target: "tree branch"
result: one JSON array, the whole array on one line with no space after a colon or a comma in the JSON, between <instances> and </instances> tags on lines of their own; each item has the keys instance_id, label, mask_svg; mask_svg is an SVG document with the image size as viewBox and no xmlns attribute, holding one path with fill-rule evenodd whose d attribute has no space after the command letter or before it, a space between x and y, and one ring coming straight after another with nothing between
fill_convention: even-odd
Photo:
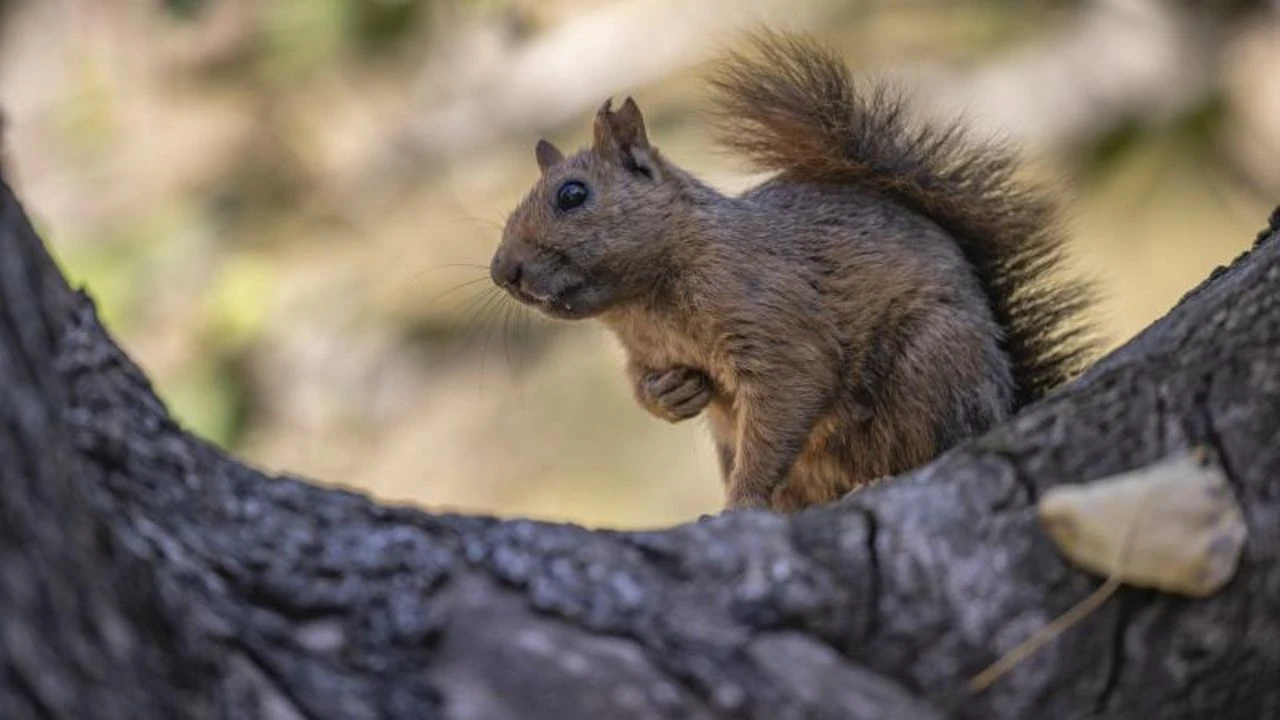
<instances>
[{"instance_id":1,"label":"tree branch","mask_svg":"<svg viewBox=\"0 0 1280 720\"><path fill-rule=\"evenodd\" d=\"M1192 293L1170 314L1076 382L1005 425L914 472L797 516L739 513L658 532L593 532L572 526L449 515L378 505L362 496L251 470L178 428L141 373L102 330L87 297L69 290L6 185L0 196L0 717L486 718L1067 718L1257 718L1280 709L1280 472L1280 242L1271 235ZM1097 587L1100 580L1067 565L1037 526L1033 501L1056 483L1084 481L1140 466L1198 442L1215 446L1243 506L1251 532L1238 576L1218 595L1198 602L1130 587L981 695L967 695L967 679Z\"/></svg>"}]
</instances>

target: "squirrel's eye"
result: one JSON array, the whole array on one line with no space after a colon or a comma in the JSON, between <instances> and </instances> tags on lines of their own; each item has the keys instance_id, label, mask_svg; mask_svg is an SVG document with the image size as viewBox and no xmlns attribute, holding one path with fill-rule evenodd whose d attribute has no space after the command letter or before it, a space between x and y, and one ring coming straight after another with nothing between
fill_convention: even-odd
<instances>
[{"instance_id":1,"label":"squirrel's eye","mask_svg":"<svg viewBox=\"0 0 1280 720\"><path fill-rule=\"evenodd\" d=\"M559 187L556 197L556 205L559 210L566 211L576 208L584 204L588 197L588 191L586 187L583 183L576 181L567 181Z\"/></svg>"}]
</instances>

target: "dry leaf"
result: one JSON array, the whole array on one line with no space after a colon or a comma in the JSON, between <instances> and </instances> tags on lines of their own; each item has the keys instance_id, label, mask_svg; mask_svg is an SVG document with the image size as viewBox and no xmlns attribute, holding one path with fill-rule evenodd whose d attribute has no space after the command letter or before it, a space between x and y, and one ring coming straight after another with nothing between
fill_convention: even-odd
<instances>
[{"instance_id":1,"label":"dry leaf","mask_svg":"<svg viewBox=\"0 0 1280 720\"><path fill-rule=\"evenodd\" d=\"M1242 513L1220 465L1209 451L1198 449L1143 468L1086 484L1055 487L1039 501L1039 520L1065 556L1080 567L1105 576L1113 576L1124 583L1198 597L1210 595L1226 584L1235 572L1247 533Z\"/></svg>"}]
</instances>

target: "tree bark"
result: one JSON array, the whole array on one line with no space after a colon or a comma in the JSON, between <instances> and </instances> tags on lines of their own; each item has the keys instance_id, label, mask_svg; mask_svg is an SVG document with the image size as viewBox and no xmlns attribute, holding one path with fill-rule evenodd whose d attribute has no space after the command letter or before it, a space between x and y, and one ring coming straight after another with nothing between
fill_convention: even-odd
<instances>
[{"instance_id":1,"label":"tree bark","mask_svg":"<svg viewBox=\"0 0 1280 720\"><path fill-rule=\"evenodd\" d=\"M2 718L715 718L1280 718L1280 250L1280 210L1253 250L1191 292L1170 314L1073 383L1002 426L923 467L832 504L792 516L742 512L657 532L595 532L572 526L420 512L248 468L176 426L140 371L100 327L89 298L69 288L6 185L0 191L0 710ZM1250 533L1238 574L1221 593L1200 601L1126 587L1099 610L979 695L967 692L969 678L1079 600L1101 582L1065 562L1035 520L1035 498L1057 483L1087 481L1149 463L1199 442L1216 448L1244 510Z\"/></svg>"}]
</instances>

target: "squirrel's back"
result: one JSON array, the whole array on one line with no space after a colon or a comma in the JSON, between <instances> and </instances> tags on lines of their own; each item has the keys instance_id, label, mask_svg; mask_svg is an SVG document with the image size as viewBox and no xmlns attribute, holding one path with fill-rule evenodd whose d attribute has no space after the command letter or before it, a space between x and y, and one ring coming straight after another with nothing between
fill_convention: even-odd
<instances>
[{"instance_id":1,"label":"squirrel's back","mask_svg":"<svg viewBox=\"0 0 1280 720\"><path fill-rule=\"evenodd\" d=\"M987 294L994 318L1003 330L1002 347L1010 361L1019 405L1032 401L1073 376L1095 348L1081 316L1092 300L1088 286L1070 281L1064 272L1064 244L1054 225L1054 207L1047 197L1015 181L1015 155L994 144L973 142L957 124L943 127L914 126L908 120L901 100L882 87L858 88L842 58L803 37L767 32L752 38L753 54L731 54L713 78L720 143L763 169L781 171L780 179L853 185L875 191L936 222L955 240Z\"/></svg>"}]
</instances>

